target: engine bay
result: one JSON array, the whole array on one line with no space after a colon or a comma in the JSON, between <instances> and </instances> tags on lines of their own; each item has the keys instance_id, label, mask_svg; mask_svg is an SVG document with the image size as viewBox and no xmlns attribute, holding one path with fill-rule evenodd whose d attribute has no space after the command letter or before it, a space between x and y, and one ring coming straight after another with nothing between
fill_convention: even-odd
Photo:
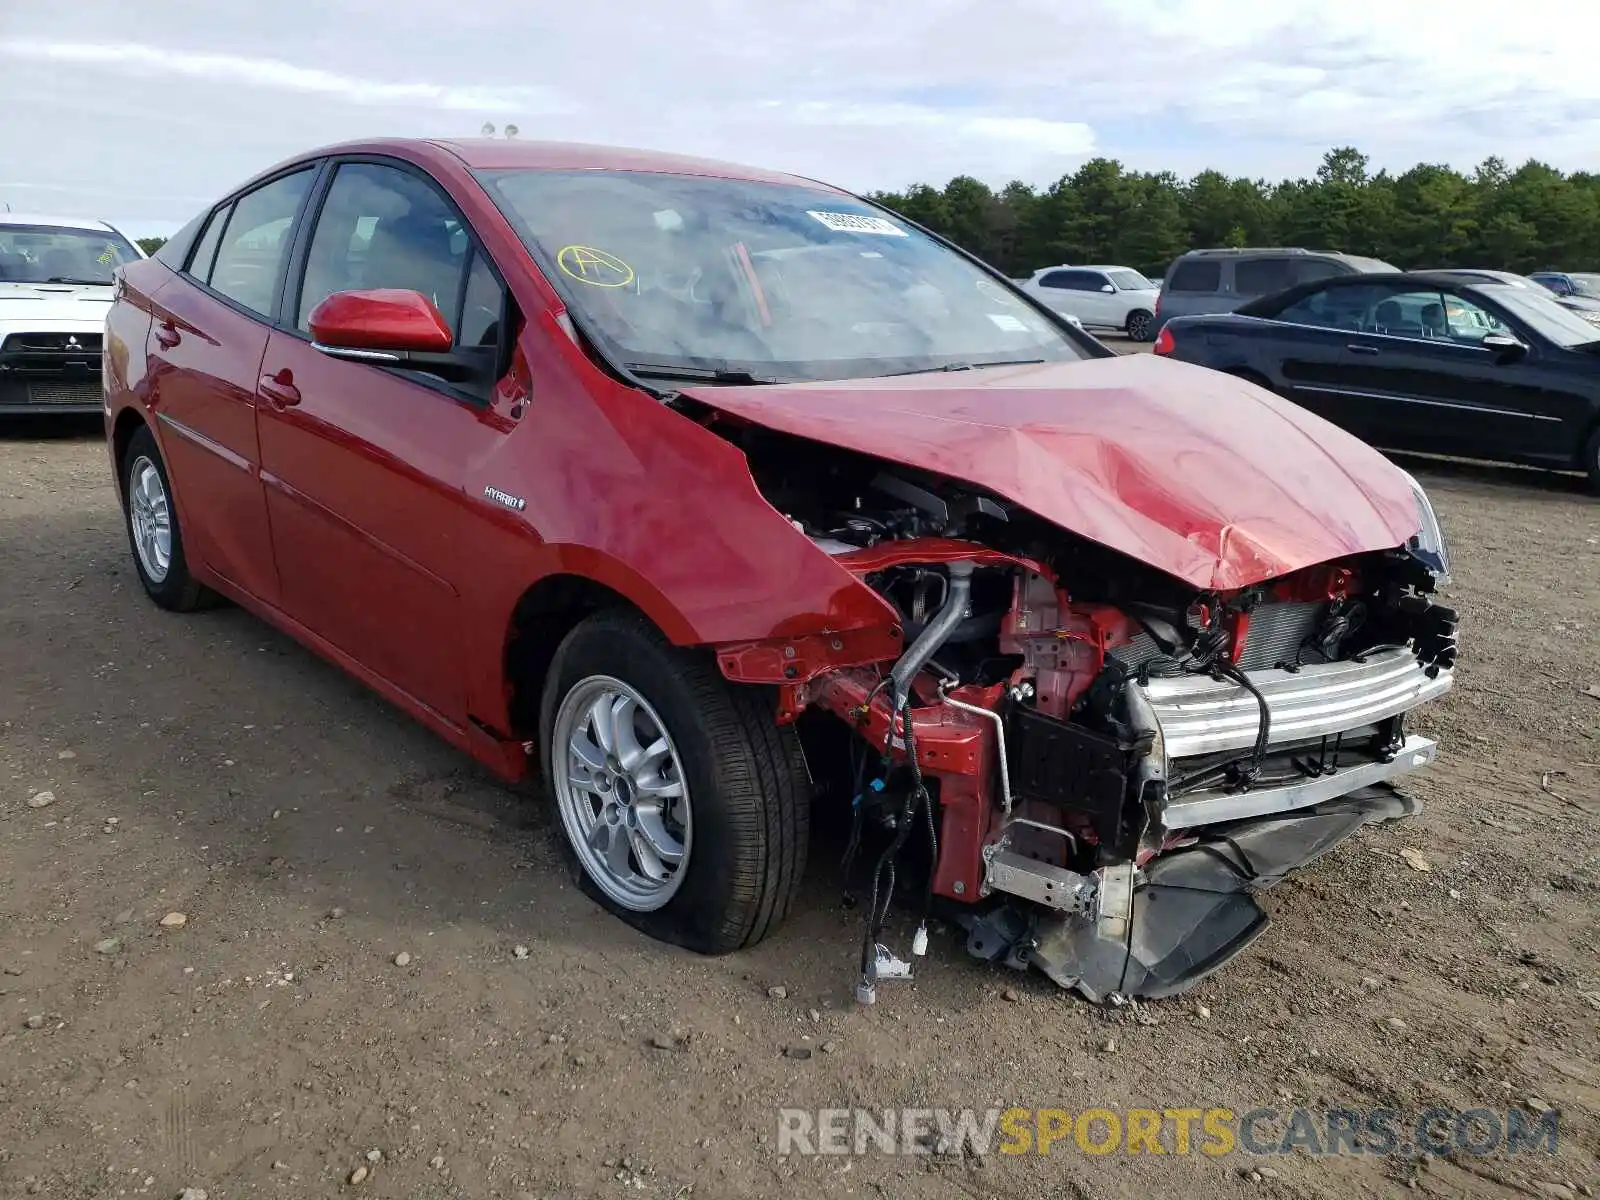
<instances>
[{"instance_id":1,"label":"engine bay","mask_svg":"<svg viewBox=\"0 0 1600 1200\"><path fill-rule=\"evenodd\" d=\"M916 951L935 906L954 906L974 954L1020 966L1054 961L1057 980L1095 997L1120 993L1143 977L1144 994L1191 983L1203 973L1185 948L1137 971L1137 898L1152 887L1153 872L1203 844L1244 836L1238 821L1206 820L1207 811L1269 818L1275 810L1316 812L1316 796L1338 799L1347 780L1385 777L1424 752L1402 727L1413 697L1447 687L1456 652L1456 613L1434 602L1435 572L1407 547L1322 563L1243 588L1206 591L1047 522L1015 504L939 475L748 426L726 434L744 449L757 487L784 519L884 600L902 649L894 657L787 668L780 680L780 719L843 724L846 739L814 738L807 757L827 789L849 798L853 824L846 870L868 827L887 840L874 871L862 955L861 999L911 967L881 942L898 861L913 837L925 843L929 865ZM1265 921L1259 910L1220 899L1203 921L1217 943L1208 960L1223 962ZM1376 803L1344 810L1333 824L1344 835L1389 809ZM1336 728L1313 715L1343 694L1364 697ZM1317 840L1303 823L1293 844L1272 851L1287 862ZM1270 854L1234 874L1267 879L1275 868ZM1217 725L1185 733L1194 713L1214 712ZM1079 959L1112 963L1085 977ZM1231 896L1226 878L1212 891Z\"/></svg>"}]
</instances>

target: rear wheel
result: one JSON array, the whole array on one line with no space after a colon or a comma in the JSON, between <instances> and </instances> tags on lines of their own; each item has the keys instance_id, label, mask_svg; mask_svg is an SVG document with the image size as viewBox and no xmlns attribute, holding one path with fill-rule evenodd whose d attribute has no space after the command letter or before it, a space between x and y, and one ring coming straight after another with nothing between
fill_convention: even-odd
<instances>
[{"instance_id":1,"label":"rear wheel","mask_svg":"<svg viewBox=\"0 0 1600 1200\"><path fill-rule=\"evenodd\" d=\"M1125 324L1125 331L1130 339L1139 342L1146 342L1152 340L1154 333L1153 313L1145 310L1136 310L1128 315Z\"/></svg>"},{"instance_id":2,"label":"rear wheel","mask_svg":"<svg viewBox=\"0 0 1600 1200\"><path fill-rule=\"evenodd\" d=\"M540 728L543 768L587 892L607 909L653 937L715 955L753 944L777 927L789 910L803 870L809 823L809 784L796 733L776 724L770 696L726 683L705 655L673 646L640 616L615 611L589 617L570 633L556 653L543 694Z\"/></svg>"},{"instance_id":3,"label":"rear wheel","mask_svg":"<svg viewBox=\"0 0 1600 1200\"><path fill-rule=\"evenodd\" d=\"M142 427L131 437L121 465L125 520L136 569L146 593L160 606L171 611L185 612L208 606L217 596L194 579L188 568L182 532L167 471L154 438L147 427Z\"/></svg>"},{"instance_id":4,"label":"rear wheel","mask_svg":"<svg viewBox=\"0 0 1600 1200\"><path fill-rule=\"evenodd\" d=\"M1596 492L1600 492L1600 425L1591 432L1584 453L1583 468L1586 472L1590 488Z\"/></svg>"}]
</instances>

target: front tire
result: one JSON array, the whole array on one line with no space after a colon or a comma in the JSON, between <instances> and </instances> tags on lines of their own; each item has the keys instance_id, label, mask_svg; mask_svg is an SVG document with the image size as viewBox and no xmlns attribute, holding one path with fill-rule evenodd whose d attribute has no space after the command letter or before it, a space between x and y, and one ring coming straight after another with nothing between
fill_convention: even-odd
<instances>
[{"instance_id":1,"label":"front tire","mask_svg":"<svg viewBox=\"0 0 1600 1200\"><path fill-rule=\"evenodd\" d=\"M1128 315L1125 324L1125 332L1131 340L1142 343L1153 340L1155 335L1153 314L1145 310L1136 310Z\"/></svg>"},{"instance_id":2,"label":"front tire","mask_svg":"<svg viewBox=\"0 0 1600 1200\"><path fill-rule=\"evenodd\" d=\"M758 942L778 926L789 911L803 871L809 831L809 783L796 732L776 724L773 705L762 691L728 684L704 654L675 647L638 615L607 611L581 622L559 646L543 691L540 725L542 766L586 892L602 906L650 936L705 954L723 954Z\"/></svg>"},{"instance_id":3,"label":"front tire","mask_svg":"<svg viewBox=\"0 0 1600 1200\"><path fill-rule=\"evenodd\" d=\"M170 478L155 440L148 427L141 427L131 438L121 464L121 484L125 521L136 570L146 593L159 606L173 612L187 612L210 606L218 597L190 575Z\"/></svg>"},{"instance_id":4,"label":"front tire","mask_svg":"<svg viewBox=\"0 0 1600 1200\"><path fill-rule=\"evenodd\" d=\"M1600 494L1600 426L1597 426L1588 438L1584 452L1583 468L1586 473L1590 489Z\"/></svg>"}]
</instances>

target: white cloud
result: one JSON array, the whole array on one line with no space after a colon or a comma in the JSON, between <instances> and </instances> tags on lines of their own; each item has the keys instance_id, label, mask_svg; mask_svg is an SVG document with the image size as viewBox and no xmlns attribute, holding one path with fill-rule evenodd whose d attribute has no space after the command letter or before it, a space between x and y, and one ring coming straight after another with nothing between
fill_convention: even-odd
<instances>
[{"instance_id":1,"label":"white cloud","mask_svg":"<svg viewBox=\"0 0 1600 1200\"><path fill-rule=\"evenodd\" d=\"M1568 169L1600 169L1600 74L1591 63L1598 23L1587 0L1543 0L1536 19L1493 0L1453 0L1444 7L1366 0L928 0L913 5L855 0L691 0L552 6L508 0L275 0L270 23L251 7L208 0L164 0L158 46L145 7L118 0L74 0L72 34L46 8L11 6L0 20L0 157L9 178L0 199L31 208L46 202L142 228L184 220L199 204L273 162L311 146L367 135L445 136L475 133L483 120L518 123L524 135L670 149L784 169L864 190L972 174L996 184L1019 177L1042 185L1102 152L1145 170L1219 168L1236 174L1309 175L1330 146L1353 143L1393 170L1424 160L1469 167L1486 156L1545 157Z\"/></svg>"},{"instance_id":2,"label":"white cloud","mask_svg":"<svg viewBox=\"0 0 1600 1200\"><path fill-rule=\"evenodd\" d=\"M387 82L294 65L277 59L224 54L175 51L134 43L99 44L13 40L0 42L0 53L16 59L78 65L148 76L177 76L225 86L255 87L325 97L363 106L431 106L454 111L497 113L560 112L564 107L544 89L526 86L468 86L418 82Z\"/></svg>"}]
</instances>

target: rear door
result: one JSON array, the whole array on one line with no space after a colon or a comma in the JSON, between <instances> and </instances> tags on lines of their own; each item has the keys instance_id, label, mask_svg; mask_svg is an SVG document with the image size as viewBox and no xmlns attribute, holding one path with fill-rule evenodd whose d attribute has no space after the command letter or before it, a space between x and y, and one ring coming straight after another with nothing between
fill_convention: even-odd
<instances>
[{"instance_id":1,"label":"rear door","mask_svg":"<svg viewBox=\"0 0 1600 1200\"><path fill-rule=\"evenodd\" d=\"M231 584L272 605L277 603L278 586L260 477L256 417L257 384L294 224L312 188L318 169L308 165L275 178L219 207L211 216L177 284L161 289L154 299L149 351L152 362L152 400L160 443L171 474L186 538L205 565Z\"/></svg>"},{"instance_id":2,"label":"rear door","mask_svg":"<svg viewBox=\"0 0 1600 1200\"><path fill-rule=\"evenodd\" d=\"M1296 259L1283 255L1265 255L1256 257L1241 257L1235 261L1233 286L1235 307L1251 300L1284 290L1301 281L1295 278L1294 268Z\"/></svg>"},{"instance_id":3,"label":"rear door","mask_svg":"<svg viewBox=\"0 0 1600 1200\"><path fill-rule=\"evenodd\" d=\"M466 721L464 634L460 618L462 522L488 502L464 496L463 484L469 464L480 463L498 447L510 425L490 405L489 391L414 370L335 358L313 348L307 319L317 303L331 292L391 287L418 291L433 301L455 334L458 353L483 359L490 381L510 336L503 282L444 193L423 172L391 160L347 160L336 165L317 215L304 238L302 279L286 290L281 327L271 335L262 367L261 457L275 556L282 579L282 606L292 618L427 709L459 728Z\"/></svg>"}]
</instances>

